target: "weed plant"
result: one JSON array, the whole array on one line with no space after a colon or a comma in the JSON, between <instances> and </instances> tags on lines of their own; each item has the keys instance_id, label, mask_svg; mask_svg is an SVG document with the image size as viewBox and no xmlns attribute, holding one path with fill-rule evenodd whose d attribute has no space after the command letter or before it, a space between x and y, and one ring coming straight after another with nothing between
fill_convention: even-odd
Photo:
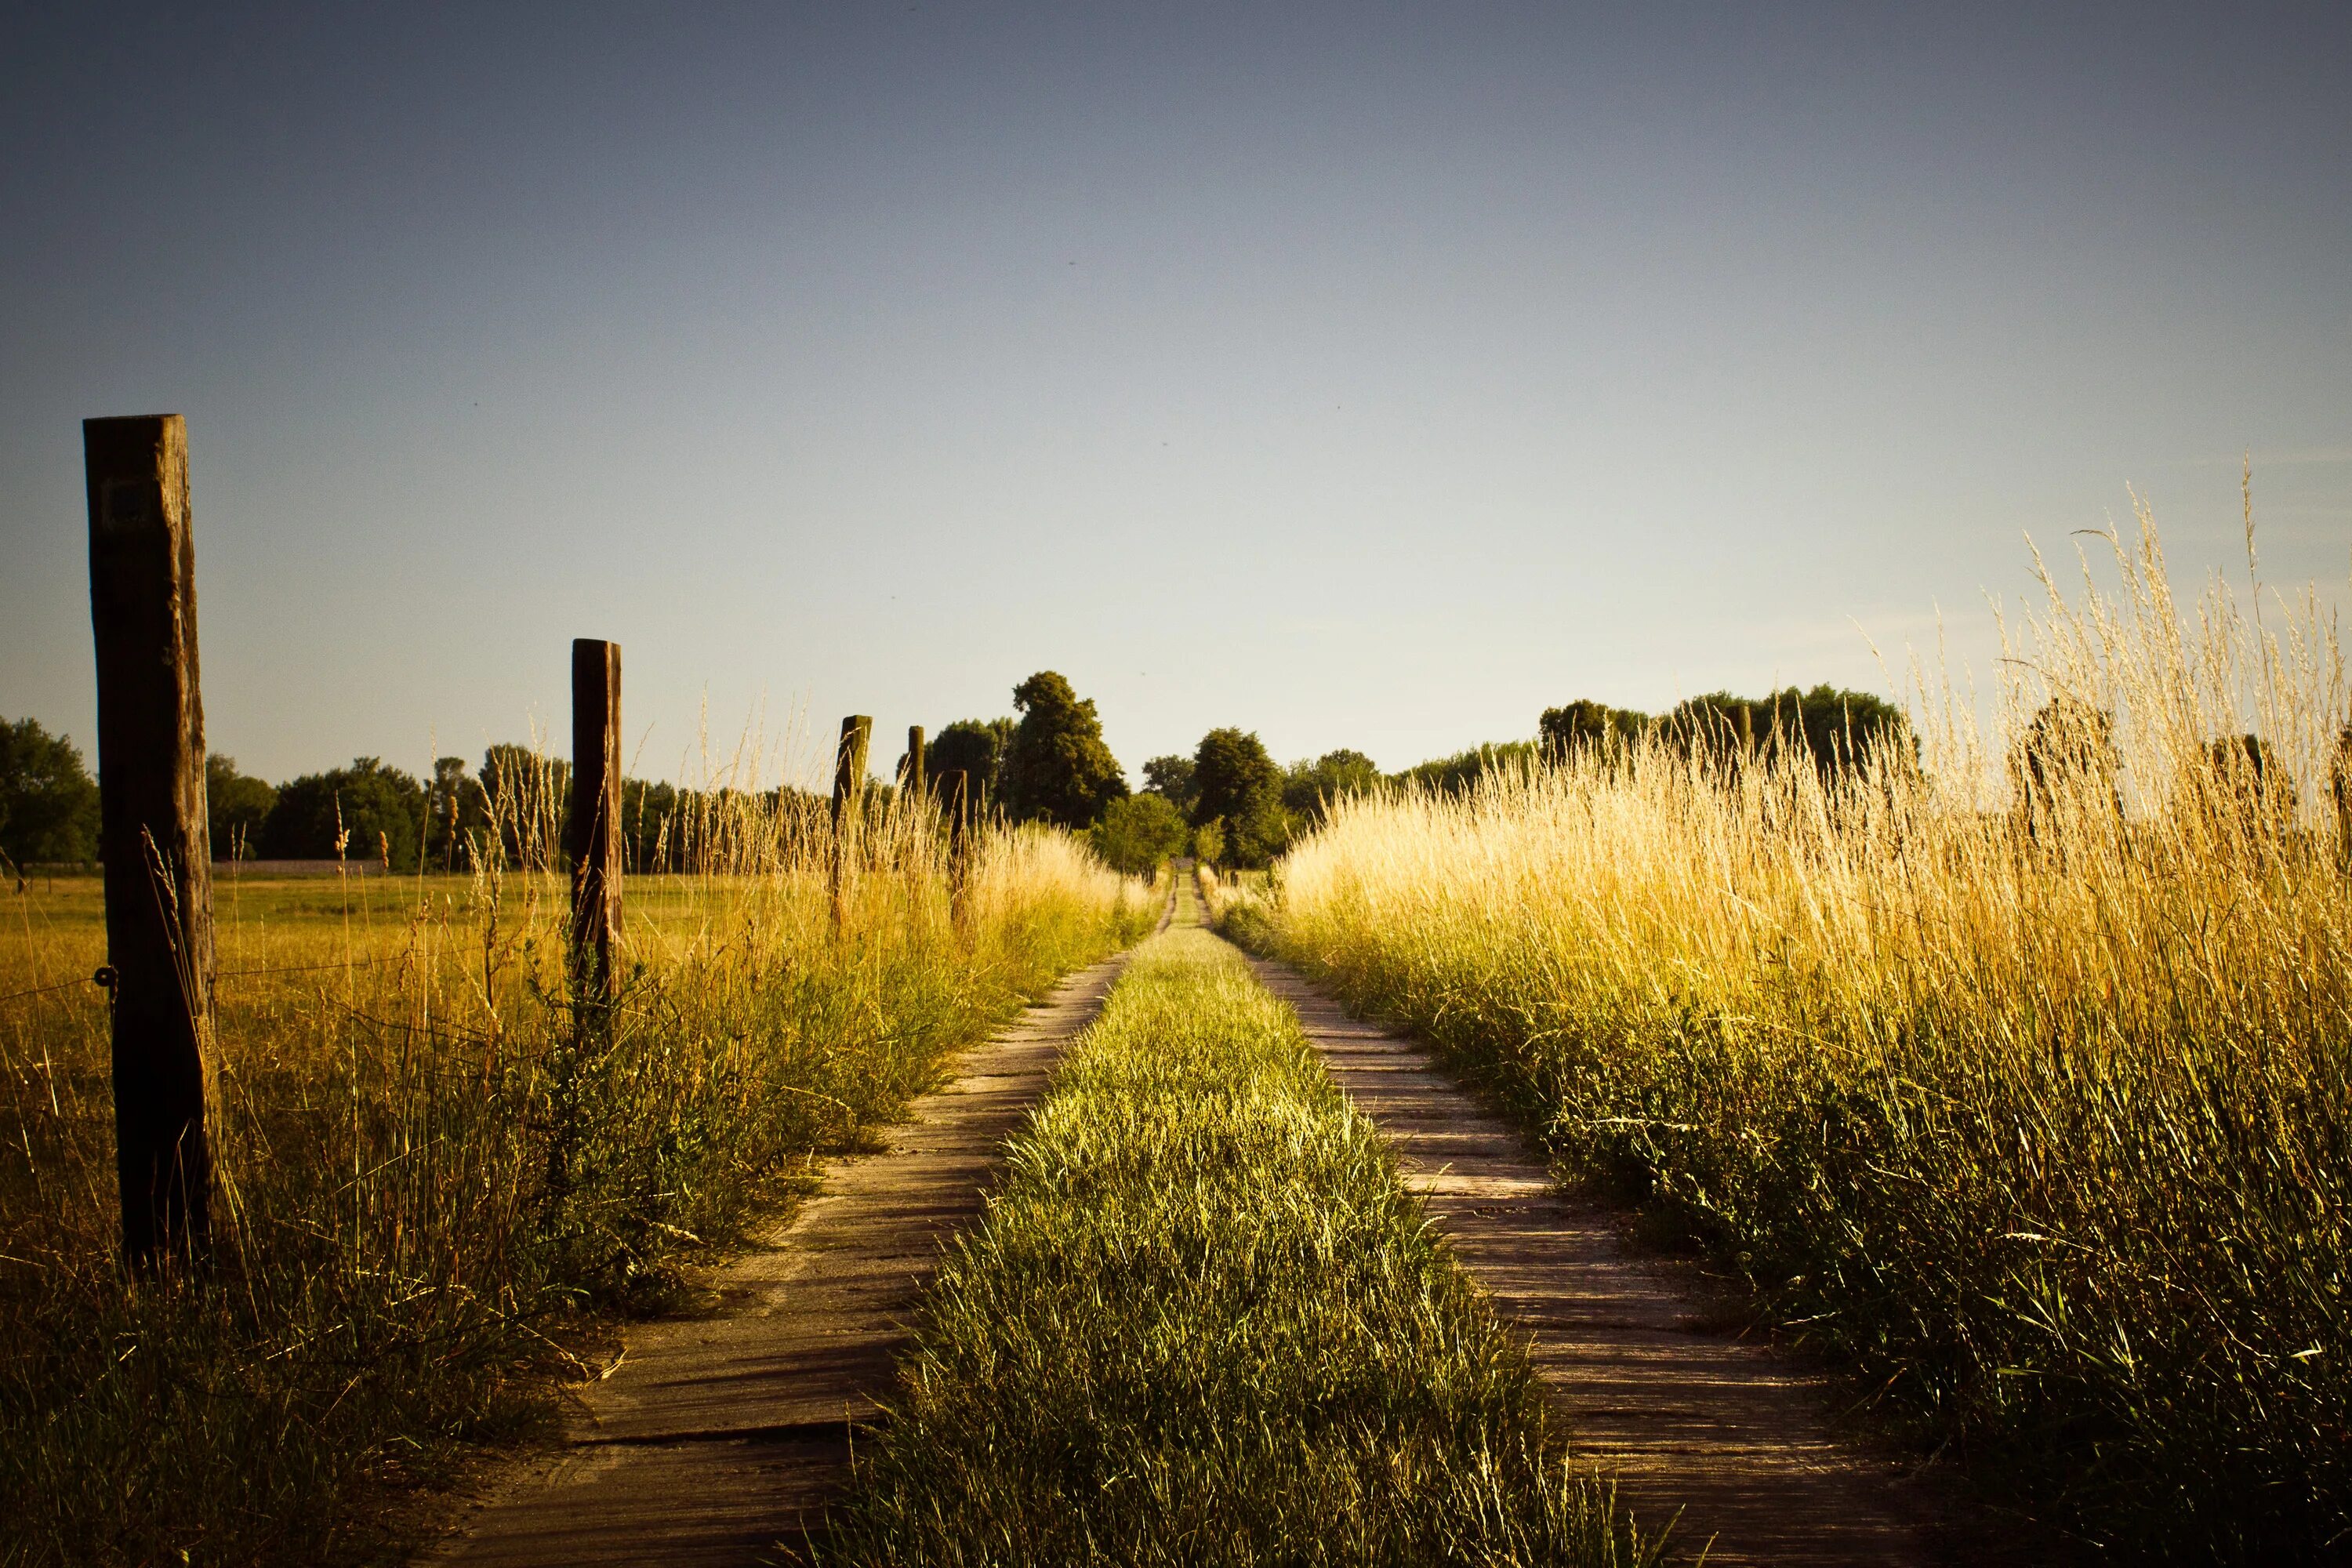
<instances>
[{"instance_id":1,"label":"weed plant","mask_svg":"<svg viewBox=\"0 0 2352 1568\"><path fill-rule=\"evenodd\" d=\"M471 876L220 883L212 1122L219 1178L215 1255L205 1274L131 1283L118 1267L107 1017L88 976L103 957L99 882L67 880L16 898L0 948L0 1561L33 1564L360 1561L392 1557L427 1499L475 1446L529 1434L549 1418L556 1380L592 1372L613 1316L677 1302L683 1264L710 1256L806 1179L812 1155L859 1146L938 1075L944 1056L1065 971L1140 934L1148 911L1067 837L1032 829L982 836L957 917L929 810L868 811L845 835L845 920L833 923L831 835L820 814L738 795L691 824L700 874L630 879L621 955L628 979L609 1037L581 1046L563 989L566 896L560 878L485 863Z\"/></svg>"},{"instance_id":2,"label":"weed plant","mask_svg":"<svg viewBox=\"0 0 2352 1568\"><path fill-rule=\"evenodd\" d=\"M1259 987L1234 951L1200 930L1178 927L1142 948L1011 1149L1009 1168L977 1231L951 1245L928 1300L900 1408L859 1459L859 1488L819 1560L858 1564L1153 1565L1634 1563L1654 1560L1601 1490L1572 1470L1524 1357L1426 1227L1372 1129L1344 1102L1287 1009Z\"/></svg>"},{"instance_id":3,"label":"weed plant","mask_svg":"<svg viewBox=\"0 0 2352 1568\"><path fill-rule=\"evenodd\" d=\"M1526 1113L1570 1168L1648 1202L1747 1278L1773 1321L1850 1363L1875 1407L1969 1458L1999 1496L2125 1558L2304 1562L2345 1550L2352 1521L2352 1318L2346 1278L2352 1217L2352 934L2338 757L2346 700L2333 626L2312 606L2270 602L2251 624L2217 588L2191 617L2173 601L2152 525L2116 549L2120 588L2062 594L2010 635L1996 742L1976 736L1965 692L1921 681L1927 766L1889 754L1846 777L1732 749L1684 756L1653 742L1488 777L1458 800L1410 792L1344 801L1284 866L1273 940L1365 1007L1413 1024ZM2215 741L2258 729L2263 773L2223 765L2245 749Z\"/></svg>"}]
</instances>

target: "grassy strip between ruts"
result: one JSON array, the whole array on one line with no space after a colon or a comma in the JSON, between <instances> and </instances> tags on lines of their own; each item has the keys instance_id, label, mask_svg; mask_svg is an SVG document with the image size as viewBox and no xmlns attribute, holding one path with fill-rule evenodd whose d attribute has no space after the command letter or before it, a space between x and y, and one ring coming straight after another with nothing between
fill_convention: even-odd
<instances>
[{"instance_id":1,"label":"grassy strip between ruts","mask_svg":"<svg viewBox=\"0 0 2352 1568\"><path fill-rule=\"evenodd\" d=\"M1431 1233L1370 1125L1347 1106L1287 1010L1258 985L1232 950L1202 931L1178 928L1142 949L1010 1152L1009 1169L981 1227L952 1247L930 1294L900 1408L869 1451L821 1559L852 1563L1395 1564L1636 1563L1656 1560L1601 1486L1575 1471L1521 1352Z\"/></svg>"}]
</instances>

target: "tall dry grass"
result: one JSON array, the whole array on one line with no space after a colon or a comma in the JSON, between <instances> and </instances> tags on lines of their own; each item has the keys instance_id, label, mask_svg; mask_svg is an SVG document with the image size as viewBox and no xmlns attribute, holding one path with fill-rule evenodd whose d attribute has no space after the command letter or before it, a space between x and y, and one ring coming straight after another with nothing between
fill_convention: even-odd
<instances>
[{"instance_id":1,"label":"tall dry grass","mask_svg":"<svg viewBox=\"0 0 2352 1568\"><path fill-rule=\"evenodd\" d=\"M2352 1185L2352 921L2339 766L2347 696L2336 627L2313 600L2246 610L2218 583L2193 608L2175 602L2152 523L2115 542L2115 587L2061 590L2008 631L1995 725L1978 731L1969 694L1937 678L1920 681L1924 766L1895 757L1832 778L1796 756L1648 741L1632 750L1487 779L1458 801L1405 793L1347 802L1284 865L1272 940L1371 1007L1414 1023L1532 1118L1567 1164L1649 1201L1744 1276L1774 1321L1849 1363L1867 1400L1968 1458L1999 1496L2118 1554L2238 1560L2340 1552L2352 1523L2352 1318L2346 1297ZM2261 737L2260 773L2234 743L2248 730Z\"/></svg>"},{"instance_id":2,"label":"tall dry grass","mask_svg":"<svg viewBox=\"0 0 2352 1568\"><path fill-rule=\"evenodd\" d=\"M625 983L608 1044L579 1047L564 988L566 896L561 877L485 859L470 876L220 882L214 1131L221 1189L215 1256L208 1277L132 1284L117 1267L106 1016L86 978L103 955L99 883L68 879L16 900L0 937L0 1561L67 1563L372 1560L394 1552L429 1493L478 1445L526 1433L547 1419L557 1382L594 1370L613 1316L676 1301L684 1264L720 1250L805 1180L815 1155L859 1146L939 1072L943 1057L1060 973L1137 935L1150 918L1141 900L1066 836L1027 829L981 834L957 910L934 813L903 800L860 812L838 846L822 812L794 798L736 792L704 796L691 823L697 875L631 879L620 962ZM836 930L831 887L842 854L845 917Z\"/></svg>"}]
</instances>

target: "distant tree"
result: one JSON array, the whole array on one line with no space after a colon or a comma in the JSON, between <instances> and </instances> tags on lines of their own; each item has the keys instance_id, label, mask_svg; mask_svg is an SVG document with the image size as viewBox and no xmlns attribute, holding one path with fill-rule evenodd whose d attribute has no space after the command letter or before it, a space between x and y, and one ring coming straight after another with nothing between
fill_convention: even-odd
<instances>
[{"instance_id":1,"label":"distant tree","mask_svg":"<svg viewBox=\"0 0 2352 1568\"><path fill-rule=\"evenodd\" d=\"M471 866L488 849L488 805L481 784L468 773L462 756L436 757L431 779L426 783L427 817L424 841L426 866L446 871Z\"/></svg>"},{"instance_id":2,"label":"distant tree","mask_svg":"<svg viewBox=\"0 0 2352 1568\"><path fill-rule=\"evenodd\" d=\"M1002 766L1019 721L1009 717L987 721L965 720L950 722L926 744L926 773L934 781L957 771L964 774L971 809L981 809L1000 796ZM942 796L942 805L953 805Z\"/></svg>"},{"instance_id":3,"label":"distant tree","mask_svg":"<svg viewBox=\"0 0 2352 1568\"><path fill-rule=\"evenodd\" d=\"M426 809L426 791L417 779L373 757L360 757L348 767L299 777L282 786L261 832L263 853L267 858L322 858L337 857L339 834L344 837L343 857L355 862L387 861L394 869L414 869L418 864Z\"/></svg>"},{"instance_id":4,"label":"distant tree","mask_svg":"<svg viewBox=\"0 0 2352 1568\"><path fill-rule=\"evenodd\" d=\"M2080 699L2058 697L2044 704L2021 735L2009 758L2009 770L2022 826L2030 837L2044 837L2068 817L2070 805L2078 811L2086 805L2103 815L2121 817L2120 773L2123 761L2115 741L2114 716Z\"/></svg>"},{"instance_id":5,"label":"distant tree","mask_svg":"<svg viewBox=\"0 0 2352 1568\"><path fill-rule=\"evenodd\" d=\"M35 720L0 721L0 852L19 868L37 861L90 863L98 853L99 796L79 752L64 735L51 735Z\"/></svg>"},{"instance_id":6,"label":"distant tree","mask_svg":"<svg viewBox=\"0 0 2352 1568\"><path fill-rule=\"evenodd\" d=\"M2299 804L2295 783L2284 768L2275 764L2256 734L2247 733L2217 739L2207 749L2207 757L2221 795L2250 832L2281 832L2292 826Z\"/></svg>"},{"instance_id":7,"label":"distant tree","mask_svg":"<svg viewBox=\"0 0 2352 1568\"><path fill-rule=\"evenodd\" d=\"M1286 773L1281 797L1283 805L1298 820L1310 825L1321 823L1330 802L1344 795L1367 793L1381 784L1381 775L1375 763L1363 752L1339 748L1312 761L1296 762Z\"/></svg>"},{"instance_id":8,"label":"distant tree","mask_svg":"<svg viewBox=\"0 0 2352 1568\"><path fill-rule=\"evenodd\" d=\"M1860 772L1874 757L1890 766L1916 765L1919 747L1902 709L1873 694L1833 688L1824 683L1804 691L1793 686L1759 699L1743 699L1721 690L1685 700L1664 717L1660 724L1670 740L1684 748L1724 756L1745 749L1766 760L1801 750L1826 780Z\"/></svg>"},{"instance_id":9,"label":"distant tree","mask_svg":"<svg viewBox=\"0 0 2352 1568\"><path fill-rule=\"evenodd\" d=\"M1005 809L1015 820L1042 820L1074 828L1087 827L1098 819L1109 803L1129 794L1123 773L1104 742L1094 701L1078 699L1066 679L1056 672L1042 671L1014 688L1014 701L1022 715L1000 770L1000 786Z\"/></svg>"},{"instance_id":10,"label":"distant tree","mask_svg":"<svg viewBox=\"0 0 2352 1568\"><path fill-rule=\"evenodd\" d=\"M1150 759L1142 765L1146 791L1163 796L1189 819L1198 795L1193 759L1179 754L1169 754Z\"/></svg>"},{"instance_id":11,"label":"distant tree","mask_svg":"<svg viewBox=\"0 0 2352 1568\"><path fill-rule=\"evenodd\" d=\"M1192 816L1195 825L1220 818L1229 821L1244 819L1271 805L1279 805L1283 774L1256 734L1228 727L1210 731L1198 744L1194 757L1195 796Z\"/></svg>"},{"instance_id":12,"label":"distant tree","mask_svg":"<svg viewBox=\"0 0 2352 1568\"><path fill-rule=\"evenodd\" d=\"M1649 715L1637 710L1618 709L1588 700L1579 700L1564 707L1545 710L1538 721L1538 745L1546 761L1559 763L1586 751L1606 755L1619 754L1639 740L1651 722Z\"/></svg>"},{"instance_id":13,"label":"distant tree","mask_svg":"<svg viewBox=\"0 0 2352 1568\"><path fill-rule=\"evenodd\" d=\"M1488 743L1451 756L1423 762L1395 775L1396 783L1446 796L1458 796L1468 793L1479 778L1488 773L1512 766L1527 767L1539 756L1536 742L1519 741Z\"/></svg>"},{"instance_id":14,"label":"distant tree","mask_svg":"<svg viewBox=\"0 0 2352 1568\"><path fill-rule=\"evenodd\" d=\"M570 763L527 746L502 742L487 747L478 779L492 838L508 863L536 870L561 865L562 832L569 805Z\"/></svg>"},{"instance_id":15,"label":"distant tree","mask_svg":"<svg viewBox=\"0 0 2352 1568\"><path fill-rule=\"evenodd\" d=\"M625 869L642 872L687 870L684 825L680 809L682 793L669 783L624 779L621 815L625 841Z\"/></svg>"},{"instance_id":16,"label":"distant tree","mask_svg":"<svg viewBox=\"0 0 2352 1568\"><path fill-rule=\"evenodd\" d=\"M1097 854L1116 869L1130 875L1150 874L1161 861L1181 852L1188 839L1188 826L1171 803L1160 794L1146 792L1110 802L1091 835Z\"/></svg>"},{"instance_id":17,"label":"distant tree","mask_svg":"<svg viewBox=\"0 0 2352 1568\"><path fill-rule=\"evenodd\" d=\"M1195 750L1194 773L1197 793L1192 816L1193 824L1220 823L1224 842L1223 864L1262 868L1286 847L1296 825L1282 803L1283 774L1255 733L1224 727L1209 732Z\"/></svg>"},{"instance_id":18,"label":"distant tree","mask_svg":"<svg viewBox=\"0 0 2352 1568\"><path fill-rule=\"evenodd\" d=\"M1225 844L1222 820L1213 820L1196 826L1192 830L1191 847L1193 857L1201 862L1213 866L1224 863Z\"/></svg>"},{"instance_id":19,"label":"distant tree","mask_svg":"<svg viewBox=\"0 0 2352 1568\"><path fill-rule=\"evenodd\" d=\"M211 854L215 860L250 859L258 854L265 824L278 799L278 791L263 780L240 773L234 757L216 752L207 755L205 772Z\"/></svg>"}]
</instances>

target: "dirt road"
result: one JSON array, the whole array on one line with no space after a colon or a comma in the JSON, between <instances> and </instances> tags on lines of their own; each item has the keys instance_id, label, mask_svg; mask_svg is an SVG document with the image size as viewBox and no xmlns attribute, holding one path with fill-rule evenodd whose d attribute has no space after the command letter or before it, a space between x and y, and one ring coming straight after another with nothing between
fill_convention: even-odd
<instances>
[{"instance_id":1,"label":"dirt road","mask_svg":"<svg viewBox=\"0 0 2352 1568\"><path fill-rule=\"evenodd\" d=\"M1614 1214L1569 1195L1507 1124L1442 1072L1415 1041L1357 1020L1287 965L1253 959L1259 979L1295 1010L1343 1090L1387 1137L1412 1189L1499 1310L1533 1337L1533 1359L1583 1457L1615 1477L1637 1520L1654 1526L1679 1513L1675 1542L1685 1554L1708 1544L1707 1563L1908 1568L1942 1560L1935 1527L1941 1512L1914 1486L1837 1438L1828 1417L1828 1386L1766 1344L1712 1328L1700 1304L1667 1273L1623 1247Z\"/></svg>"},{"instance_id":2,"label":"dirt road","mask_svg":"<svg viewBox=\"0 0 2352 1568\"><path fill-rule=\"evenodd\" d=\"M964 1056L955 1081L918 1101L885 1152L840 1161L791 1222L718 1278L718 1309L707 1316L652 1323L628 1331L623 1363L606 1380L587 1387L563 1445L471 1510L453 1538L424 1560L469 1568L587 1568L599 1564L739 1565L772 1561L846 1472L852 1423L871 1417L893 1384L893 1358L907 1339L904 1323L946 1237L975 1216L1003 1139L1034 1100L1064 1046L1096 1016L1125 955L1077 973L990 1042Z\"/></svg>"}]
</instances>

